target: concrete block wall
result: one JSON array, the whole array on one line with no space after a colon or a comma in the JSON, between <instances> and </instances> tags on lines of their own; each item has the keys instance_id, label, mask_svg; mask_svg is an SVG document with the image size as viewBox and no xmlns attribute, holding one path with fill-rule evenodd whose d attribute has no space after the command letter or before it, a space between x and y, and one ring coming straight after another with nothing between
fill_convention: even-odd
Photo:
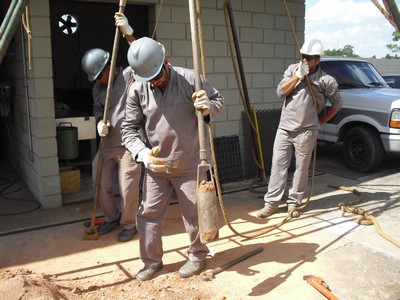
<instances>
[{"instance_id":1,"label":"concrete block wall","mask_svg":"<svg viewBox=\"0 0 400 300\"><path fill-rule=\"evenodd\" d=\"M239 42L246 83L248 90L250 105L258 109L270 109L281 108L282 102L276 97L276 87L288 65L297 61L297 53L290 23L286 15L285 8L282 0L232 0L231 5L234 18L235 28ZM243 151L243 139L241 113L244 109L233 67L224 13L224 0L201 1L201 18L203 29L203 39L207 78L225 96L225 110L214 123L214 137L238 135ZM157 28L156 37L165 46L167 54L172 64L190 68L193 67L188 1L164 0ZM305 1L287 1L299 44L303 43L304 39L305 13ZM156 4L155 13L159 10L160 6ZM227 28L231 37L231 28ZM268 124L260 124L260 126L268 126Z\"/></svg>"},{"instance_id":2,"label":"concrete block wall","mask_svg":"<svg viewBox=\"0 0 400 300\"><path fill-rule=\"evenodd\" d=\"M54 113L53 83L49 14L49 2L45 0L30 0L29 5L29 19L32 36L31 57L31 70L29 68L27 35L20 30L16 32L14 42L8 52L5 63L6 73L12 83L14 95L12 116L8 118L13 138L11 143L5 143L7 148L6 152L8 158L25 182L35 197L45 209L60 207L62 203L59 173ZM25 60L23 50L23 44L25 49Z\"/></svg>"},{"instance_id":3,"label":"concrete block wall","mask_svg":"<svg viewBox=\"0 0 400 300\"><path fill-rule=\"evenodd\" d=\"M52 73L52 62L49 8L49 0L31 0L29 3L31 28L33 37L32 50L33 69L27 71L26 81L23 66L21 46L21 33L17 32L12 50L14 54L7 58L7 75L11 78L15 94L13 114L9 119L12 123L13 142L7 143L7 155L14 164L35 196L45 208L60 207L62 203L57 152ZM231 2L250 101L250 105L257 109L280 108L282 103L276 97L276 86L287 66L296 61L296 48L282 0L233 0ZM224 12L224 0L201 0L201 14L202 20L206 70L206 76L211 82L225 96L225 110L216 121L214 125L214 137L238 135L242 145L241 111L244 109L232 63ZM192 68L193 64L188 2L183 0L128 0L128 4L151 4L149 32L152 33L161 3L163 3L155 38L163 43L172 64ZM289 0L288 4L299 41L303 43L305 6L305 0Z\"/></svg>"},{"instance_id":4,"label":"concrete block wall","mask_svg":"<svg viewBox=\"0 0 400 300\"><path fill-rule=\"evenodd\" d=\"M400 74L400 59L386 59L366 58L361 58L368 61L374 65L381 75L394 74Z\"/></svg>"}]
</instances>

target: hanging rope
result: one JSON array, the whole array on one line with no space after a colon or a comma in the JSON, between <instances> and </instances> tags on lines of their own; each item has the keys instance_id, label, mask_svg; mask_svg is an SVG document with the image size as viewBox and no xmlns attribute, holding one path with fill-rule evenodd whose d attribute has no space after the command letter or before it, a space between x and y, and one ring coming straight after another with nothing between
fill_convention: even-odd
<instances>
[{"instance_id":1,"label":"hanging rope","mask_svg":"<svg viewBox=\"0 0 400 300\"><path fill-rule=\"evenodd\" d=\"M208 123L208 128L212 158L214 163L214 174L217 187L218 194L218 198L224 220L226 224L232 232L236 235L246 239L249 239L260 236L276 229L286 222L287 220L291 218L291 213L298 209L291 210L283 220L278 224L260 230L250 235L246 235L239 232L235 230L231 224L227 215L224 203L222 196L220 183L217 164L216 162L215 149L213 139L214 134L213 133L212 125ZM206 68L204 51L203 40L203 35L201 18L200 5L200 0L196 0L196 10L198 25L199 38L200 50L202 69L202 73L205 78L206 75Z\"/></svg>"},{"instance_id":2,"label":"hanging rope","mask_svg":"<svg viewBox=\"0 0 400 300\"><path fill-rule=\"evenodd\" d=\"M239 232L233 227L228 218L222 196L220 183L213 139L214 134L211 124L208 124L209 137L212 157L214 164L214 173L218 194L218 198L225 223L234 234L243 238L248 239L254 238L270 232L280 227L288 221L294 211L299 211L305 208L309 202L314 188L314 183L316 160L316 144L314 148L313 159L313 166L309 193L306 201L301 206L289 211L282 221L272 226L259 230L252 234L247 235ZM361 193L353 189L352 192L359 196L359 198L356 202L340 203L339 206L342 210L360 214L360 217L356 220L361 224L370 225L374 223L380 235L397 246L399 246L399 242L393 239L382 231L378 223L374 217L367 214L364 210L360 209L349 208L348 205L355 205L358 201L360 202L364 199ZM206 75L206 68L203 41L203 35L200 8L200 0L196 0L196 10L198 25L202 71L204 78ZM292 31L297 48L300 55L300 49L287 5L285 0L284 3L287 16L291 25ZM317 108L316 101L308 76L307 77L307 82L314 101L314 107ZM242 100L244 98L242 89L237 79ZM236 78L237 76L237 70L233 61ZM229 44L232 44L228 33ZM349 190L348 188L340 187L343 190ZM225 3L230 0L226 0Z\"/></svg>"},{"instance_id":3,"label":"hanging rope","mask_svg":"<svg viewBox=\"0 0 400 300\"><path fill-rule=\"evenodd\" d=\"M30 28L29 16L29 12L28 3L25 8L25 12L22 15L22 23L24 28L27 35L28 41L28 67L31 71L32 67L32 53L31 46L32 34Z\"/></svg>"},{"instance_id":4,"label":"hanging rope","mask_svg":"<svg viewBox=\"0 0 400 300\"><path fill-rule=\"evenodd\" d=\"M157 29L157 28L160 15L163 5L163 0L161 0L160 3L160 7L159 7L157 15L156 20L155 26L153 30L152 36L153 40Z\"/></svg>"},{"instance_id":5,"label":"hanging rope","mask_svg":"<svg viewBox=\"0 0 400 300\"><path fill-rule=\"evenodd\" d=\"M235 77L239 91L240 99L241 99L245 114L249 124L250 130L255 133L257 137L260 135L257 127L251 116L251 111L249 111L250 107L247 103L244 89L245 83L239 77L239 73L237 63L235 59L235 55L233 47L234 42L232 40L232 32L228 29L235 27L231 22L229 11L230 11L230 0L225 0L224 5L224 14L227 32L229 49L231 54L231 59L234 70ZM252 185L265 186L269 183L265 175L265 170L263 164L261 163L262 159L262 152L256 153L257 152L254 147L253 156L253 160L258 170L262 170L262 173L259 173L258 175L249 186L249 190L256 191L252 189ZM253 146L256 147L256 143L257 139L253 139ZM256 157L258 153L260 157Z\"/></svg>"}]
</instances>

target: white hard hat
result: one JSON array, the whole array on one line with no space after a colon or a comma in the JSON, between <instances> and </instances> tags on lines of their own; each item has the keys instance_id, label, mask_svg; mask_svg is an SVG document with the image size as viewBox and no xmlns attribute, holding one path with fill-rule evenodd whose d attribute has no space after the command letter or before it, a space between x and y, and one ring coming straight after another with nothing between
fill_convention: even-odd
<instances>
[{"instance_id":1,"label":"white hard hat","mask_svg":"<svg viewBox=\"0 0 400 300\"><path fill-rule=\"evenodd\" d=\"M132 42L128 51L127 57L129 64L132 69L135 80L142 82L145 82L150 80L158 75L163 65L165 56L165 49L163 45L148 37L144 37L139 39Z\"/></svg>"},{"instance_id":2,"label":"white hard hat","mask_svg":"<svg viewBox=\"0 0 400 300\"><path fill-rule=\"evenodd\" d=\"M83 57L81 62L82 64L83 69L88 76L88 80L90 81L94 81L99 75L107 64L110 56L110 53L103 50L99 48L95 48L87 51Z\"/></svg>"},{"instance_id":3,"label":"white hard hat","mask_svg":"<svg viewBox=\"0 0 400 300\"><path fill-rule=\"evenodd\" d=\"M324 51L324 49L321 41L317 39L312 39L310 40L305 42L300 50L301 54L312 55L323 55Z\"/></svg>"}]
</instances>

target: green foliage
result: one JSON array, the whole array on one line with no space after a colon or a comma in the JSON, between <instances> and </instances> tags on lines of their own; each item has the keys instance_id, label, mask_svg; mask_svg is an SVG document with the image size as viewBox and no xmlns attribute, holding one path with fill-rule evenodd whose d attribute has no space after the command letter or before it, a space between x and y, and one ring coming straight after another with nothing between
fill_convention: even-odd
<instances>
[{"instance_id":1,"label":"green foliage","mask_svg":"<svg viewBox=\"0 0 400 300\"><path fill-rule=\"evenodd\" d=\"M395 54L396 55L392 56L389 54L386 55L385 58L390 59L397 59L399 58L397 54L398 53L400 53L400 46L396 44L388 44L387 43L386 48L390 50L390 52ZM392 33L392 40L395 41L399 41L400 39L400 32L396 31Z\"/></svg>"},{"instance_id":2,"label":"green foliage","mask_svg":"<svg viewBox=\"0 0 400 300\"><path fill-rule=\"evenodd\" d=\"M329 56L349 57L359 57L359 55L354 53L354 47L351 45L347 45L340 49L334 49L332 50L328 49L324 51L324 55Z\"/></svg>"}]
</instances>

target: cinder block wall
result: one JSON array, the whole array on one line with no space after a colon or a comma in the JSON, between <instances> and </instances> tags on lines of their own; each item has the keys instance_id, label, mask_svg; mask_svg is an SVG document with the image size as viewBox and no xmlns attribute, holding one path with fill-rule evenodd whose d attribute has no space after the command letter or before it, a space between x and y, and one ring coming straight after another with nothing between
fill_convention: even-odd
<instances>
[{"instance_id":1,"label":"cinder block wall","mask_svg":"<svg viewBox=\"0 0 400 300\"><path fill-rule=\"evenodd\" d=\"M250 106L259 109L280 109L282 104L276 95L276 87L288 65L297 61L297 52L290 24L282 0L233 0L231 3L245 76L245 81L248 91ZM201 1L201 19L203 27L203 41L205 54L206 74L211 83L225 96L225 110L215 122L213 127L214 137L238 135L241 147L242 157L245 152L241 113L244 109L232 63L224 12L224 0ZM158 25L156 38L163 43L172 64L192 68L192 49L189 14L188 1L166 0L163 5ZM305 1L288 1L289 9L295 29L298 41L301 46L304 40L305 14ZM270 126L260 122L259 126ZM159 6L154 11L158 12ZM229 32L232 37L231 27ZM243 156L242 162L246 161Z\"/></svg>"},{"instance_id":2,"label":"cinder block wall","mask_svg":"<svg viewBox=\"0 0 400 300\"><path fill-rule=\"evenodd\" d=\"M294 62L296 57L296 50L291 29L281 0L235 0L231 2L242 59L243 67L251 105L257 108L280 108L281 104L276 95L276 87L288 65ZM241 99L232 64L224 13L224 0L201 1L201 19L203 27L203 38L205 55L206 75L213 85L218 88L225 98L225 110L215 123L214 132L216 137L242 134L241 125L241 112L244 108ZM171 64L193 68L188 1L166 0L163 5L157 29L156 38L165 45ZM288 1L289 8L300 44L302 44L304 37L304 27L305 3L301 1ZM155 9L158 13L159 6ZM231 34L231 28L228 29Z\"/></svg>"},{"instance_id":3,"label":"cinder block wall","mask_svg":"<svg viewBox=\"0 0 400 300\"><path fill-rule=\"evenodd\" d=\"M49 8L49 0L29 0L31 29L33 37L32 54L33 69L27 71L27 80L25 80L21 47L21 33L17 32L14 45L14 55L8 55L6 61L7 75L12 81L15 92L15 101L12 116L10 120L13 142L5 145L7 156L44 208L58 207L62 205L60 186L56 138L52 74L52 63ZM250 105L258 109L280 108L281 104L276 95L276 86L288 64L296 62L296 50L290 26L281 0L235 0L231 2L249 96ZM201 10L206 69L207 78L221 91L225 98L225 110L215 123L214 130L214 137L238 135L242 144L241 112L243 107L231 60L223 6L225 0L203 0ZM183 0L164 0L155 38L164 44L168 55L172 64L193 68L188 2ZM305 0L290 0L288 4L300 44L304 41L304 29ZM143 3L153 6L150 26L154 27L155 21L161 1L153 0L128 0L128 4Z\"/></svg>"},{"instance_id":4,"label":"cinder block wall","mask_svg":"<svg viewBox=\"0 0 400 300\"><path fill-rule=\"evenodd\" d=\"M50 39L49 8L48 1L38 0L30 0L29 5L29 17L32 36L31 70L29 68L27 35L17 29L14 42L10 47L5 62L6 73L12 85L14 94L12 115L8 119L13 138L11 143L5 143L7 156L36 198L44 208L52 208L61 206L61 198L56 138L53 91L51 46ZM23 43L25 47L25 60L23 50Z\"/></svg>"},{"instance_id":5,"label":"cinder block wall","mask_svg":"<svg viewBox=\"0 0 400 300\"><path fill-rule=\"evenodd\" d=\"M362 58L372 63L375 67L380 73L381 75L390 74L400 74L400 59L386 59L366 58Z\"/></svg>"},{"instance_id":6,"label":"cinder block wall","mask_svg":"<svg viewBox=\"0 0 400 300\"><path fill-rule=\"evenodd\" d=\"M235 0L231 3L237 35L239 40L244 72L251 105L257 108L280 108L281 104L276 95L276 87L288 65L295 61L296 51L291 29L281 0ZM241 112L243 107L233 69L223 8L225 0L210 0L201 2L201 17L203 28L203 37L206 60L206 75L213 85L218 88L225 98L225 110L215 123L214 132L216 136L241 135ZM156 37L165 47L171 63L177 65L192 68L192 48L188 5L187 1L164 1L157 29ZM304 41L304 20L305 10L304 1L288 1L290 11L300 44ZM228 28L230 35L232 29Z\"/></svg>"}]
</instances>

